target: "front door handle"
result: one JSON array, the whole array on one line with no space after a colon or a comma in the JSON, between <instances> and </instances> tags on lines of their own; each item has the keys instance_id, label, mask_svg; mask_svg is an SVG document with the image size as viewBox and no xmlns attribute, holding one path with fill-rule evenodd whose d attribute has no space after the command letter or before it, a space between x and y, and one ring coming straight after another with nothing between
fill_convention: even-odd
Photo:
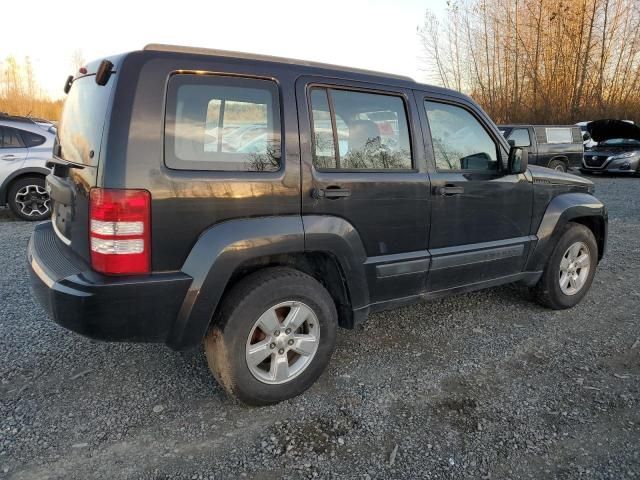
<instances>
[{"instance_id":1,"label":"front door handle","mask_svg":"<svg viewBox=\"0 0 640 480\"><path fill-rule=\"evenodd\" d=\"M463 193L464 193L464 187L459 186L447 185L445 186L437 187L436 190L436 194L443 196L450 196L459 195Z\"/></svg>"},{"instance_id":2,"label":"front door handle","mask_svg":"<svg viewBox=\"0 0 640 480\"><path fill-rule=\"evenodd\" d=\"M325 189L313 189L311 193L311 197L318 199L322 198L335 199L347 197L351 196L351 191L349 188L329 187Z\"/></svg>"}]
</instances>

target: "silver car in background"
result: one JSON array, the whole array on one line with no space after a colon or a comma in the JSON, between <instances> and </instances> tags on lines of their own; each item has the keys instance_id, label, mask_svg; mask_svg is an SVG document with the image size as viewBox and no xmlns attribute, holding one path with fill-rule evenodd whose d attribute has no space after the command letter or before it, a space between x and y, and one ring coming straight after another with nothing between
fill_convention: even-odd
<instances>
[{"instance_id":1,"label":"silver car in background","mask_svg":"<svg viewBox=\"0 0 640 480\"><path fill-rule=\"evenodd\" d=\"M26 117L11 116L0 112L0 206L8 206L16 217L25 220L37 221L49 218L51 212L49 196L45 188L45 178L50 172L45 163L52 157L56 128L54 124L45 120Z\"/></svg>"},{"instance_id":2,"label":"silver car in background","mask_svg":"<svg viewBox=\"0 0 640 480\"><path fill-rule=\"evenodd\" d=\"M598 144L585 152L580 170L583 174L602 173L609 173L633 175L640 175L640 128L632 122L624 120L604 119L587 123L587 131Z\"/></svg>"}]
</instances>

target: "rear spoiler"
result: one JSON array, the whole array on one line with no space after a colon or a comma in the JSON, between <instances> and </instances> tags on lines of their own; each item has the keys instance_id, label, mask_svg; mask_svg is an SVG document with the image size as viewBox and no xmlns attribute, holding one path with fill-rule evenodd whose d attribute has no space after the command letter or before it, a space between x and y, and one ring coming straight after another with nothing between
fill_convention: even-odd
<instances>
[{"instance_id":1,"label":"rear spoiler","mask_svg":"<svg viewBox=\"0 0 640 480\"><path fill-rule=\"evenodd\" d=\"M65 177L70 169L84 169L85 166L77 164L72 163L64 160L58 157L54 156L46 162L46 167L52 169L53 175L61 177Z\"/></svg>"},{"instance_id":2,"label":"rear spoiler","mask_svg":"<svg viewBox=\"0 0 640 480\"><path fill-rule=\"evenodd\" d=\"M114 69L114 64L109 60L105 59L100 62L95 73L95 81L98 85L102 86L106 85L108 81L112 74L116 72ZM67 78L63 89L65 94L68 94L76 77L70 74ZM81 76L87 76L92 74L87 72L87 68L83 66L80 70Z\"/></svg>"}]
</instances>

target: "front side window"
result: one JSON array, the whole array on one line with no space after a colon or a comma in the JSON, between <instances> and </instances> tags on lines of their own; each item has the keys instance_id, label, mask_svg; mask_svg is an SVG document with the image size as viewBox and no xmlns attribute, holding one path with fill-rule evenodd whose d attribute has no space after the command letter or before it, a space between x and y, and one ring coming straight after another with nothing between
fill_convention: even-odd
<instances>
[{"instance_id":1,"label":"front side window","mask_svg":"<svg viewBox=\"0 0 640 480\"><path fill-rule=\"evenodd\" d=\"M573 143L573 137L571 128L546 128L546 133L547 143Z\"/></svg>"},{"instance_id":2,"label":"front side window","mask_svg":"<svg viewBox=\"0 0 640 480\"><path fill-rule=\"evenodd\" d=\"M207 75L175 75L169 80L165 134L165 162L170 168L200 170L237 171L276 171L280 169L281 153L281 133L277 87L274 81Z\"/></svg>"},{"instance_id":3,"label":"front side window","mask_svg":"<svg viewBox=\"0 0 640 480\"><path fill-rule=\"evenodd\" d=\"M0 148L23 148L24 144L22 142L15 129L7 127L0 127Z\"/></svg>"},{"instance_id":4,"label":"front side window","mask_svg":"<svg viewBox=\"0 0 640 480\"><path fill-rule=\"evenodd\" d=\"M449 104L425 101L425 106L431 134L437 170L459 170L494 171L498 169L498 154L497 146L486 130L473 115L464 108Z\"/></svg>"},{"instance_id":5,"label":"front side window","mask_svg":"<svg viewBox=\"0 0 640 480\"><path fill-rule=\"evenodd\" d=\"M334 89L314 88L311 92L313 131L314 166L319 169L343 169L347 170L362 169L368 170L411 169L412 165L409 130L404 102L401 97L395 96Z\"/></svg>"},{"instance_id":6,"label":"front side window","mask_svg":"<svg viewBox=\"0 0 640 480\"><path fill-rule=\"evenodd\" d=\"M517 128L512 130L512 131L507 138L507 140L511 140L514 142L514 146L519 147L529 147L531 144L528 130L523 128Z\"/></svg>"}]
</instances>

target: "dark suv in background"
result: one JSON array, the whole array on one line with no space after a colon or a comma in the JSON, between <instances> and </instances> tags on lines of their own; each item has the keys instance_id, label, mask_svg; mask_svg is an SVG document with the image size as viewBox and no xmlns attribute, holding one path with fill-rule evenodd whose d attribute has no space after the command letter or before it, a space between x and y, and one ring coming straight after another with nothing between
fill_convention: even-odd
<instances>
[{"instance_id":1,"label":"dark suv in background","mask_svg":"<svg viewBox=\"0 0 640 480\"><path fill-rule=\"evenodd\" d=\"M527 150L529 164L541 166L564 172L574 168L579 168L582 162L584 147L581 129L577 126L549 125L503 125L498 127L510 143Z\"/></svg>"},{"instance_id":2,"label":"dark suv in background","mask_svg":"<svg viewBox=\"0 0 640 480\"><path fill-rule=\"evenodd\" d=\"M295 60L153 44L142 50L91 63L87 72L68 79L66 101L47 184L53 200L53 221L36 227L27 250L34 292L58 324L92 338L114 341L163 342L175 349L191 349L203 344L211 370L226 390L248 404L272 404L307 390L324 370L334 349L337 327L354 328L371 313L420 301L518 281L533 288L540 303L554 309L571 308L586 295L606 246L607 210L593 195L593 184L586 179L527 165L527 151L509 145L490 119L470 98L450 90L422 85L407 78Z\"/></svg>"}]
</instances>

